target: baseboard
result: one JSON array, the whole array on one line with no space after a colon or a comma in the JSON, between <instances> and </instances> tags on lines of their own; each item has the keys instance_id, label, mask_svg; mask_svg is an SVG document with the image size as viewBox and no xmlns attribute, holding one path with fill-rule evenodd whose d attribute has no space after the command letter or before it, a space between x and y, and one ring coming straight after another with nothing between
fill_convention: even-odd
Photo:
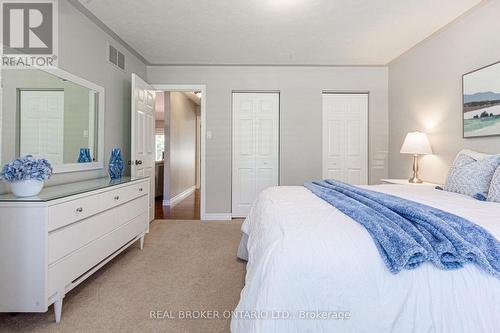
<instances>
[{"instance_id":1,"label":"baseboard","mask_svg":"<svg viewBox=\"0 0 500 333\"><path fill-rule=\"evenodd\" d=\"M204 217L204 220L211 221L227 221L232 219L232 217L231 213L206 213Z\"/></svg>"},{"instance_id":2,"label":"baseboard","mask_svg":"<svg viewBox=\"0 0 500 333\"><path fill-rule=\"evenodd\" d=\"M163 201L163 206L168 206L172 207L176 205L183 200L195 192L196 188L195 186L191 186L191 187L187 189L181 193L170 199L171 200L165 199Z\"/></svg>"}]
</instances>

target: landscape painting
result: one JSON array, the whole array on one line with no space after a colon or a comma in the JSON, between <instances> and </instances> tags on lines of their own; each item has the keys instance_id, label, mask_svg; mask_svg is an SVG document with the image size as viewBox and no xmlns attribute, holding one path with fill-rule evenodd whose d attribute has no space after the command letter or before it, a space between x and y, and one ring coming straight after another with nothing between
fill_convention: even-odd
<instances>
[{"instance_id":1,"label":"landscape painting","mask_svg":"<svg viewBox=\"0 0 500 333\"><path fill-rule=\"evenodd\" d=\"M500 62L480 69L467 74L463 75L463 136L466 138L500 135Z\"/></svg>"}]
</instances>

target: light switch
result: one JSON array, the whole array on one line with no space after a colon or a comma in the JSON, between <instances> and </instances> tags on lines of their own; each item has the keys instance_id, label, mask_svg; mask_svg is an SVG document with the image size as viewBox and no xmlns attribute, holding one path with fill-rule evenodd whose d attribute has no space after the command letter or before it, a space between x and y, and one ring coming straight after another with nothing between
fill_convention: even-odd
<instances>
[{"instance_id":1,"label":"light switch","mask_svg":"<svg viewBox=\"0 0 500 333\"><path fill-rule=\"evenodd\" d=\"M83 132L83 136L84 138L88 138L89 136L89 131L88 130L84 130Z\"/></svg>"},{"instance_id":2,"label":"light switch","mask_svg":"<svg viewBox=\"0 0 500 333\"><path fill-rule=\"evenodd\" d=\"M211 139L212 137L212 132L211 131L207 131L207 133L206 134L208 139Z\"/></svg>"}]
</instances>

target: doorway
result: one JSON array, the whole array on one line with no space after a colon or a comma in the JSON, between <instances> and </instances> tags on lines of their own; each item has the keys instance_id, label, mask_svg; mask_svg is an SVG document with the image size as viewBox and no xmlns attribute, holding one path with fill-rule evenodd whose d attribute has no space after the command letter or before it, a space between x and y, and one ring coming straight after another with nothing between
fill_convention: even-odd
<instances>
[{"instance_id":1,"label":"doorway","mask_svg":"<svg viewBox=\"0 0 500 333\"><path fill-rule=\"evenodd\" d=\"M200 216L201 164L201 105L202 95L201 91L170 91L156 91L155 118L155 219L199 220Z\"/></svg>"},{"instance_id":2,"label":"doorway","mask_svg":"<svg viewBox=\"0 0 500 333\"><path fill-rule=\"evenodd\" d=\"M193 218L206 219L205 204L205 143L206 129L205 125L206 113L206 85L183 85L165 84L151 85L135 74L132 74L131 151L131 177L149 177L151 181L149 190L150 206L150 220L155 219L156 211L161 211L161 218L172 217L171 209L176 206L181 209L180 203L189 197L194 192L193 199L195 203L193 210L196 214L189 217ZM194 159L196 173L195 178L194 191L189 188L177 193L166 192L165 189L171 186L170 178L168 171L170 167L168 163L170 151L169 147L171 135L170 131L157 132L155 108L157 99L163 94L163 103L171 101L165 97L166 92L170 93L181 93L177 96L185 96L189 98L188 93L194 94L200 101L195 131L197 145ZM156 177L161 179L163 174L163 193L169 193L160 199L161 206L157 208L156 191L157 184ZM163 172L157 171L155 161L158 155L158 159L163 158ZM157 140L164 143L162 148L160 144L158 154L156 147ZM182 154L182 161L190 159ZM163 207L169 207L164 215ZM171 118L164 115L164 121ZM160 139L163 134L163 140Z\"/></svg>"}]
</instances>

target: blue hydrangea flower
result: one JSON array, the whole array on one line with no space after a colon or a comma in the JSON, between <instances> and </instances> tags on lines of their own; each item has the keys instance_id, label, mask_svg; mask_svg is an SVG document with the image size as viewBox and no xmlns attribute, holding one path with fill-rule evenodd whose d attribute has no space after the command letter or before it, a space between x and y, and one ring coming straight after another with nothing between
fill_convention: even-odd
<instances>
[{"instance_id":1,"label":"blue hydrangea flower","mask_svg":"<svg viewBox=\"0 0 500 333\"><path fill-rule=\"evenodd\" d=\"M41 181L47 180L51 177L53 170L51 164L45 159L36 159L31 155L26 155L26 156L18 158L12 161L4 166L0 173L0 179L5 180L9 182L16 182L18 181L35 179Z\"/></svg>"}]
</instances>

